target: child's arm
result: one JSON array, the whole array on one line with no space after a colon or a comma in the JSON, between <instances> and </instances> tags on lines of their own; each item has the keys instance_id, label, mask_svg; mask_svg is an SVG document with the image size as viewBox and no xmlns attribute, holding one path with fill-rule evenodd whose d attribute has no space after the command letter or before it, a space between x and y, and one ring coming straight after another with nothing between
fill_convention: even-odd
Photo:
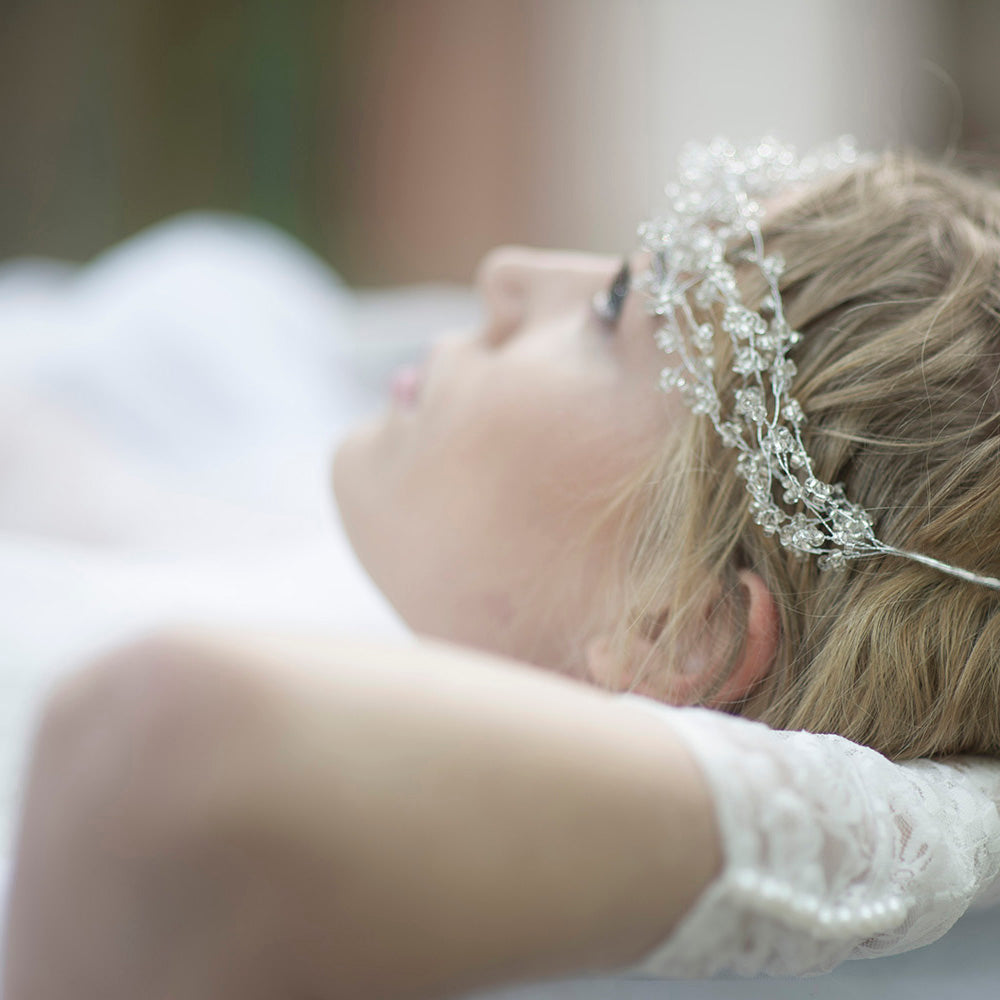
<instances>
[{"instance_id":1,"label":"child's arm","mask_svg":"<svg viewBox=\"0 0 1000 1000\"><path fill-rule=\"evenodd\" d=\"M229 998L288 996L399 998L443 997L500 984L628 966L663 939L721 867L721 851L709 795L699 771L670 727L584 685L477 652L436 644L389 646L289 636L193 631L136 646L72 678L50 703L38 739L27 793L10 914L5 998L130 1000L139 995Z\"/></svg>"}]
</instances>

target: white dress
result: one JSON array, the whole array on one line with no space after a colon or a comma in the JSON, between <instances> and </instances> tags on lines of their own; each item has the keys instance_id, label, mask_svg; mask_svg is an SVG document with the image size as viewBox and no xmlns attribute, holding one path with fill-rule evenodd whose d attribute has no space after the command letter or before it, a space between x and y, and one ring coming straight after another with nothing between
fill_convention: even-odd
<instances>
[{"instance_id":1,"label":"white dress","mask_svg":"<svg viewBox=\"0 0 1000 1000\"><path fill-rule=\"evenodd\" d=\"M475 322L476 310L467 293L442 288L360 296L348 292L324 266L291 241L265 226L219 216L190 216L155 228L79 270L38 262L0 267L0 672L0 851L7 856L32 712L54 675L138 631L173 620L258 621L379 635L407 635L406 628L357 563L340 530L327 482L332 443L345 424L367 407L386 368L410 355L432 327ZM583 984L541 986L521 997L626 997L635 977L798 975L827 971L847 959L893 954L936 940L971 906L994 901L1000 874L1000 763L980 760L899 765L837 737L783 732L706 710L671 708L638 696L621 696L638 711L655 713L686 739L712 790L725 850L725 868L666 942L590 995ZM680 992L698 984L674 983L670 996L721 997L730 993ZM962 996L957 968L948 971L952 998ZM358 341L350 331L359 324L369 339Z\"/></svg>"},{"instance_id":2,"label":"white dress","mask_svg":"<svg viewBox=\"0 0 1000 1000\"><path fill-rule=\"evenodd\" d=\"M722 873L704 893L668 941L649 954L633 971L661 976L699 978L726 972L743 976L815 974L828 971L847 959L894 955L938 940L971 905L987 906L1000 899L1000 761L970 757L948 764L922 760L896 765L874 751L833 735L772 731L762 724L703 709L678 709L627 695L637 707L660 715L683 737L705 774L712 791L726 859Z\"/></svg>"}]
</instances>

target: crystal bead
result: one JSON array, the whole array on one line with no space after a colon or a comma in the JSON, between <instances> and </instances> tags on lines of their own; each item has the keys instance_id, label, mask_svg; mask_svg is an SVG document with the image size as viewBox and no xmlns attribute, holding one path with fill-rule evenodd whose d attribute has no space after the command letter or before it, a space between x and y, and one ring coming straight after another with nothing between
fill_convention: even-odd
<instances>
[{"instance_id":1,"label":"crystal bead","mask_svg":"<svg viewBox=\"0 0 1000 1000\"><path fill-rule=\"evenodd\" d=\"M783 494L783 499L786 504L794 504L800 502L803 498L803 493L801 484L793 483L786 488Z\"/></svg>"},{"instance_id":2,"label":"crystal bead","mask_svg":"<svg viewBox=\"0 0 1000 1000\"><path fill-rule=\"evenodd\" d=\"M655 340L659 348L667 353L672 353L677 351L680 346L680 340L679 335L675 331L668 328L661 328L655 335Z\"/></svg>"},{"instance_id":3,"label":"crystal bead","mask_svg":"<svg viewBox=\"0 0 1000 1000\"><path fill-rule=\"evenodd\" d=\"M767 534L772 534L780 528L784 516L777 509L772 507L772 508L762 511L757 522Z\"/></svg>"},{"instance_id":4,"label":"crystal bead","mask_svg":"<svg viewBox=\"0 0 1000 1000\"><path fill-rule=\"evenodd\" d=\"M738 427L732 422L722 423L719 429L720 437L724 445L728 447L735 447L742 438Z\"/></svg>"},{"instance_id":5,"label":"crystal bead","mask_svg":"<svg viewBox=\"0 0 1000 1000\"><path fill-rule=\"evenodd\" d=\"M763 258L760 265L761 269L768 278L772 279L776 279L782 275L786 267L784 258L779 253Z\"/></svg>"},{"instance_id":6,"label":"crystal bead","mask_svg":"<svg viewBox=\"0 0 1000 1000\"><path fill-rule=\"evenodd\" d=\"M706 350L711 348L714 337L714 328L708 323L699 325L694 335L695 342L701 349Z\"/></svg>"},{"instance_id":7,"label":"crystal bead","mask_svg":"<svg viewBox=\"0 0 1000 1000\"><path fill-rule=\"evenodd\" d=\"M794 378L797 373L797 367L793 361L789 359L784 359L774 365L772 370L775 377L790 383Z\"/></svg>"},{"instance_id":8,"label":"crystal bead","mask_svg":"<svg viewBox=\"0 0 1000 1000\"><path fill-rule=\"evenodd\" d=\"M846 564L846 560L842 551L838 550L834 550L818 558L818 565L821 570L835 570L843 568Z\"/></svg>"},{"instance_id":9,"label":"crystal bead","mask_svg":"<svg viewBox=\"0 0 1000 1000\"><path fill-rule=\"evenodd\" d=\"M667 368L661 371L659 383L661 389L665 391L670 391L678 387L680 376L679 371Z\"/></svg>"},{"instance_id":10,"label":"crystal bead","mask_svg":"<svg viewBox=\"0 0 1000 1000\"><path fill-rule=\"evenodd\" d=\"M733 366L733 370L738 373L743 375L747 375L757 372L766 370L768 366L766 360L756 351L751 348L747 348L737 352Z\"/></svg>"},{"instance_id":11,"label":"crystal bead","mask_svg":"<svg viewBox=\"0 0 1000 1000\"><path fill-rule=\"evenodd\" d=\"M795 441L790 431L786 427L780 426L770 432L769 439L775 451L784 452L790 451L795 446Z\"/></svg>"},{"instance_id":12,"label":"crystal bead","mask_svg":"<svg viewBox=\"0 0 1000 1000\"><path fill-rule=\"evenodd\" d=\"M785 419L796 425L800 424L804 419L804 414L798 401L794 399L787 399L782 408L782 413Z\"/></svg>"}]
</instances>

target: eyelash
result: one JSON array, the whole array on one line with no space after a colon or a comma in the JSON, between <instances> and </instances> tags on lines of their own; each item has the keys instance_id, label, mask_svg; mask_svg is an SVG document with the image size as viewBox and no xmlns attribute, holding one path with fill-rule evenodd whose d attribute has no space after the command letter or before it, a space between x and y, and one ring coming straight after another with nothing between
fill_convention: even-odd
<instances>
[{"instance_id":1,"label":"eyelash","mask_svg":"<svg viewBox=\"0 0 1000 1000\"><path fill-rule=\"evenodd\" d=\"M594 298L594 310L603 323L612 331L616 328L631 285L631 277L629 261L625 259L606 291L599 292Z\"/></svg>"}]
</instances>

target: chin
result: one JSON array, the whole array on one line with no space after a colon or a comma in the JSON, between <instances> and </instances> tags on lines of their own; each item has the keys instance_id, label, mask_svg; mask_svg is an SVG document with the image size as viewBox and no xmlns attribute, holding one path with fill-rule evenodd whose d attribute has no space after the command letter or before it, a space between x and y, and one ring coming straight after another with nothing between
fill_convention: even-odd
<instances>
[{"instance_id":1,"label":"chin","mask_svg":"<svg viewBox=\"0 0 1000 1000\"><path fill-rule=\"evenodd\" d=\"M355 425L334 443L331 464L331 480L334 497L338 505L342 508L349 496L363 488L365 480L371 478L372 460L382 422L382 418L374 418Z\"/></svg>"},{"instance_id":2,"label":"chin","mask_svg":"<svg viewBox=\"0 0 1000 1000\"><path fill-rule=\"evenodd\" d=\"M398 511L393 509L392 494L378 450L379 421L375 421L355 428L338 443L332 455L331 482L334 502L345 537L364 571L405 620L413 627L405 609L394 596L399 587L396 578L399 572L397 540L392 535L398 535Z\"/></svg>"},{"instance_id":3,"label":"chin","mask_svg":"<svg viewBox=\"0 0 1000 1000\"><path fill-rule=\"evenodd\" d=\"M370 432L366 425L356 428L338 442L333 452L331 464L331 484L334 504L339 514L341 523L351 545L357 553L358 545L356 537L359 516L365 507L363 492L365 464L364 459L366 451L365 440Z\"/></svg>"}]
</instances>

